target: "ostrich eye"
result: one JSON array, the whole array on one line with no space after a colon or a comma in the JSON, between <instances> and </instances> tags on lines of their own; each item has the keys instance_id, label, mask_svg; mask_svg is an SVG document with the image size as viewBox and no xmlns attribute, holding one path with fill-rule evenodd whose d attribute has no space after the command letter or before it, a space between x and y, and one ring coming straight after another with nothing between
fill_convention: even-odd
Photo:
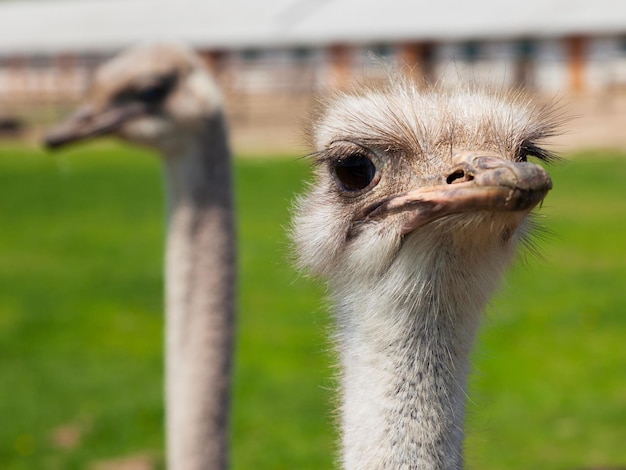
<instances>
[{"instance_id":1,"label":"ostrich eye","mask_svg":"<svg viewBox=\"0 0 626 470\"><path fill-rule=\"evenodd\" d=\"M121 105L140 102L150 108L153 108L161 104L166 97L171 91L176 83L176 77L169 75L150 80L146 83L128 87L119 92L114 98L114 102Z\"/></svg>"},{"instance_id":2,"label":"ostrich eye","mask_svg":"<svg viewBox=\"0 0 626 470\"><path fill-rule=\"evenodd\" d=\"M172 74L154 78L141 86L135 89L133 95L134 100L139 101L147 105L157 105L161 103L172 90L176 82L176 76Z\"/></svg>"},{"instance_id":3,"label":"ostrich eye","mask_svg":"<svg viewBox=\"0 0 626 470\"><path fill-rule=\"evenodd\" d=\"M356 153L335 162L333 169L336 181L343 190L350 192L360 191L366 188L373 182L377 175L376 167L372 161L361 153Z\"/></svg>"},{"instance_id":4,"label":"ostrich eye","mask_svg":"<svg viewBox=\"0 0 626 470\"><path fill-rule=\"evenodd\" d=\"M170 87L165 83L156 83L138 90L136 93L136 98L140 101L147 104L155 104L161 102L166 96L170 90Z\"/></svg>"}]
</instances>

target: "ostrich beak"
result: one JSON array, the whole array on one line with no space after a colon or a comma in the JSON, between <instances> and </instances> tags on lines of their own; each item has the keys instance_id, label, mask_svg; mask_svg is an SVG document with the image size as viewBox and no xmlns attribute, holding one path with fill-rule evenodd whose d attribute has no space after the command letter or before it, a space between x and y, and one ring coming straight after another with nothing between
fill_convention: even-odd
<instances>
[{"instance_id":1,"label":"ostrich beak","mask_svg":"<svg viewBox=\"0 0 626 470\"><path fill-rule=\"evenodd\" d=\"M109 108L96 112L89 106L85 106L81 108L59 125L46 134L44 138L44 145L50 149L56 149L71 143L97 136L108 134L113 132L119 128L122 124L139 115L143 112L143 108L138 104L128 104Z\"/></svg>"},{"instance_id":2,"label":"ostrich beak","mask_svg":"<svg viewBox=\"0 0 626 470\"><path fill-rule=\"evenodd\" d=\"M413 190L393 196L366 208L362 221L379 218L403 212L409 214L401 233L406 234L432 221L451 214L481 211L504 212L528 212L541 202L552 187L551 177L541 166L527 162L512 162L492 153L464 152L454 157L457 163L443 179L442 184Z\"/></svg>"}]
</instances>

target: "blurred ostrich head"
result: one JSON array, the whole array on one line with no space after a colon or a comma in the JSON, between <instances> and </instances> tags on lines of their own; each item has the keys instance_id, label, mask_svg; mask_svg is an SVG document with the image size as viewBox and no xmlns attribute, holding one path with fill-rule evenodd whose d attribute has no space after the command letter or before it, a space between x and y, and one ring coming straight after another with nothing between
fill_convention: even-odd
<instances>
[{"instance_id":1,"label":"blurred ostrich head","mask_svg":"<svg viewBox=\"0 0 626 470\"><path fill-rule=\"evenodd\" d=\"M147 44L128 49L104 64L97 70L91 87L82 107L45 137L47 147L55 148L80 140L108 134L117 136L132 142L146 145L161 150L175 149L188 141L189 135L202 127L204 122L220 112L222 101L218 88L198 56L186 47L176 44Z\"/></svg>"}]
</instances>

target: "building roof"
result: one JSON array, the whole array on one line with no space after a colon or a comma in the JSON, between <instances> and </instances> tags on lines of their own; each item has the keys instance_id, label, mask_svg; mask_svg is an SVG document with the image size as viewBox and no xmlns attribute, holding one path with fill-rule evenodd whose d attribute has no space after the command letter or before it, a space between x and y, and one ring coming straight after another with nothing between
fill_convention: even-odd
<instances>
[{"instance_id":1,"label":"building roof","mask_svg":"<svg viewBox=\"0 0 626 470\"><path fill-rule=\"evenodd\" d=\"M166 39L179 39L198 47L222 49L281 47L354 43L359 44L425 40L442 41L555 37L570 35L626 34L626 3L622 0L533 0L515 1L491 0L306 0L143 0L29 0L0 2L0 54L43 54L67 51L113 51L139 41Z\"/></svg>"}]
</instances>

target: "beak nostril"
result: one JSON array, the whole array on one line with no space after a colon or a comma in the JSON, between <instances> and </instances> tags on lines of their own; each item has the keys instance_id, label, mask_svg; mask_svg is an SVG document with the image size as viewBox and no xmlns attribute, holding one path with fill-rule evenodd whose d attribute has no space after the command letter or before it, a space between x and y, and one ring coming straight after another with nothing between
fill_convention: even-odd
<instances>
[{"instance_id":1,"label":"beak nostril","mask_svg":"<svg viewBox=\"0 0 626 470\"><path fill-rule=\"evenodd\" d=\"M447 177L446 180L447 184L451 184L463 182L470 181L474 179L472 175L468 174L467 174L461 169L459 169L454 172Z\"/></svg>"}]
</instances>

